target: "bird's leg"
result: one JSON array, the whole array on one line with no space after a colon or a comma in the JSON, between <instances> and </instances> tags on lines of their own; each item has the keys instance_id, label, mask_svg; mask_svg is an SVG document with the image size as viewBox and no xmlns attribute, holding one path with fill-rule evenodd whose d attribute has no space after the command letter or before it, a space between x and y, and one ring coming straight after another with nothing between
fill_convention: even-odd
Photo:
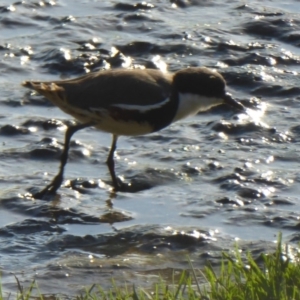
<instances>
[{"instance_id":1,"label":"bird's leg","mask_svg":"<svg viewBox=\"0 0 300 300\"><path fill-rule=\"evenodd\" d=\"M115 173L115 172L114 153L116 149L116 146L118 137L117 135L113 135L112 143L111 146L110 150L106 163L108 167L110 173L114 188L116 191L120 189L120 185L117 177Z\"/></svg>"},{"instance_id":2,"label":"bird's leg","mask_svg":"<svg viewBox=\"0 0 300 300\"><path fill-rule=\"evenodd\" d=\"M68 155L70 140L74 133L84 128L89 127L95 125L91 123L86 123L84 124L80 124L68 127L65 134L65 139L63 151L61 155L60 164L60 168L58 174L53 178L52 182L48 185L42 190L41 191L34 194L32 196L37 199L42 199L45 195L50 194L55 194L57 190L58 190L62 183L63 179L64 168L66 164L68 159Z\"/></svg>"}]
</instances>

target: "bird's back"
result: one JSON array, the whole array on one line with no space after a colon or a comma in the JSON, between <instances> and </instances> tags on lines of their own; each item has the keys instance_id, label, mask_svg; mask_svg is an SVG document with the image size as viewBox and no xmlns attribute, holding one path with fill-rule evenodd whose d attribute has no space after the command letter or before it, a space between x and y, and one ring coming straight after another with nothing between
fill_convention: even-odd
<instances>
[{"instance_id":1,"label":"bird's back","mask_svg":"<svg viewBox=\"0 0 300 300\"><path fill-rule=\"evenodd\" d=\"M63 109L59 103L64 100L71 105L82 109L97 108L102 108L106 109L113 105L120 104L145 106L158 104L170 96L172 88L171 84L172 80L172 75L163 76L159 70L150 69L146 70L131 70L115 69L117 70L101 71L88 74L74 79L58 81L44 82L27 81L22 84L35 90L46 97L56 105Z\"/></svg>"}]
</instances>

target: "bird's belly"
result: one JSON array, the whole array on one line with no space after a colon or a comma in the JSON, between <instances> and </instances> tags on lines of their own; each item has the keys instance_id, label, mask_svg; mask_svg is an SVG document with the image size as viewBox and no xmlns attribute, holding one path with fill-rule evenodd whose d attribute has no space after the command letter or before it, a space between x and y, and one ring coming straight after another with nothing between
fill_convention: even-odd
<instances>
[{"instance_id":1,"label":"bird's belly","mask_svg":"<svg viewBox=\"0 0 300 300\"><path fill-rule=\"evenodd\" d=\"M67 113L71 115L81 123L95 123L94 127L100 130L117 135L126 135L131 136L148 134L153 132L153 128L148 122L144 121L137 122L132 118L121 119L120 116L117 117L109 111L103 109L103 110L94 111L86 110L74 107L68 107L67 109L64 107L59 107Z\"/></svg>"},{"instance_id":2,"label":"bird's belly","mask_svg":"<svg viewBox=\"0 0 300 300\"><path fill-rule=\"evenodd\" d=\"M139 123L132 120L116 120L110 117L103 117L95 126L97 129L117 135L125 135L129 136L142 135L147 134L153 132L153 128L147 123L145 122Z\"/></svg>"}]
</instances>

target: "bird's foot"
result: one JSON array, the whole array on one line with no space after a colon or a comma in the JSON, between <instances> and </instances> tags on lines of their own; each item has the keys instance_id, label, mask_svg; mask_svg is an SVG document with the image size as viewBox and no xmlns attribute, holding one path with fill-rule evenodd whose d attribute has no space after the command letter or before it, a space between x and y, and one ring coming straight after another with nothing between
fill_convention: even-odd
<instances>
[{"instance_id":1,"label":"bird's foot","mask_svg":"<svg viewBox=\"0 0 300 300\"><path fill-rule=\"evenodd\" d=\"M35 199L45 199L46 196L51 196L55 194L57 189L54 189L52 185L49 185L45 187L45 188L38 192L32 194L32 197Z\"/></svg>"},{"instance_id":2,"label":"bird's foot","mask_svg":"<svg viewBox=\"0 0 300 300\"><path fill-rule=\"evenodd\" d=\"M134 193L151 188L153 186L147 182L136 180L134 180L134 179L128 182L125 182L123 181L119 178L116 179L118 180L113 183L113 191L116 192L121 192Z\"/></svg>"},{"instance_id":3,"label":"bird's foot","mask_svg":"<svg viewBox=\"0 0 300 300\"><path fill-rule=\"evenodd\" d=\"M35 199L45 199L45 197L55 195L57 191L60 187L62 183L62 177L59 173L52 181L52 182L45 187L45 188L40 191L36 193L33 193L32 196Z\"/></svg>"},{"instance_id":4,"label":"bird's foot","mask_svg":"<svg viewBox=\"0 0 300 300\"><path fill-rule=\"evenodd\" d=\"M119 177L115 177L114 179L113 177L112 187L113 185L113 191L116 192L126 192L128 188L130 185L130 183L126 183L122 181Z\"/></svg>"},{"instance_id":5,"label":"bird's foot","mask_svg":"<svg viewBox=\"0 0 300 300\"><path fill-rule=\"evenodd\" d=\"M47 197L55 195L59 187L57 187L51 183L51 184L48 185L40 191L35 193L32 193L31 196L32 198L37 199L45 200Z\"/></svg>"}]
</instances>

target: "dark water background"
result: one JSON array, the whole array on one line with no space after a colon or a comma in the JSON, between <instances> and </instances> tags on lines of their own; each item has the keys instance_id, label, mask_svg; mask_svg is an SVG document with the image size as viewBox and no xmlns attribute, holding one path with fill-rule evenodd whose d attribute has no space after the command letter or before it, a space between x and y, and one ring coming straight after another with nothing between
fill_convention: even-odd
<instances>
[{"instance_id":1,"label":"dark water background","mask_svg":"<svg viewBox=\"0 0 300 300\"><path fill-rule=\"evenodd\" d=\"M248 250L256 254L271 249L278 232L283 231L285 242L299 243L300 213L300 158L299 153L300 131L299 117L300 99L299 75L300 69L300 0L249 1L197 0L136 2L132 1L18 1L2 0L0 4L0 243L0 268L4 291L16 291L15 274L24 285L35 277L44 293L71 295L81 290L84 286L95 282L109 288L112 276L120 283L150 285L161 277L168 280L178 271L188 267L185 257L188 253L196 268L201 268L208 259L214 264L219 265L222 250L233 249L236 239L244 253ZM229 91L246 106L253 110L252 116L236 114L223 106L177 123L162 131L148 136L119 138L117 155L117 173L129 182L143 182L146 188L136 193L111 194L108 173L105 163L112 137L91 128L77 133L74 137L65 176L67 186L61 188L53 201L34 200L26 197L26 192L43 187L57 172L65 128L72 120L42 97L31 93L19 85L27 79L48 80L73 77L101 69L134 66L165 68L172 72L188 66L206 66L218 70L226 78Z\"/></svg>"}]
</instances>

